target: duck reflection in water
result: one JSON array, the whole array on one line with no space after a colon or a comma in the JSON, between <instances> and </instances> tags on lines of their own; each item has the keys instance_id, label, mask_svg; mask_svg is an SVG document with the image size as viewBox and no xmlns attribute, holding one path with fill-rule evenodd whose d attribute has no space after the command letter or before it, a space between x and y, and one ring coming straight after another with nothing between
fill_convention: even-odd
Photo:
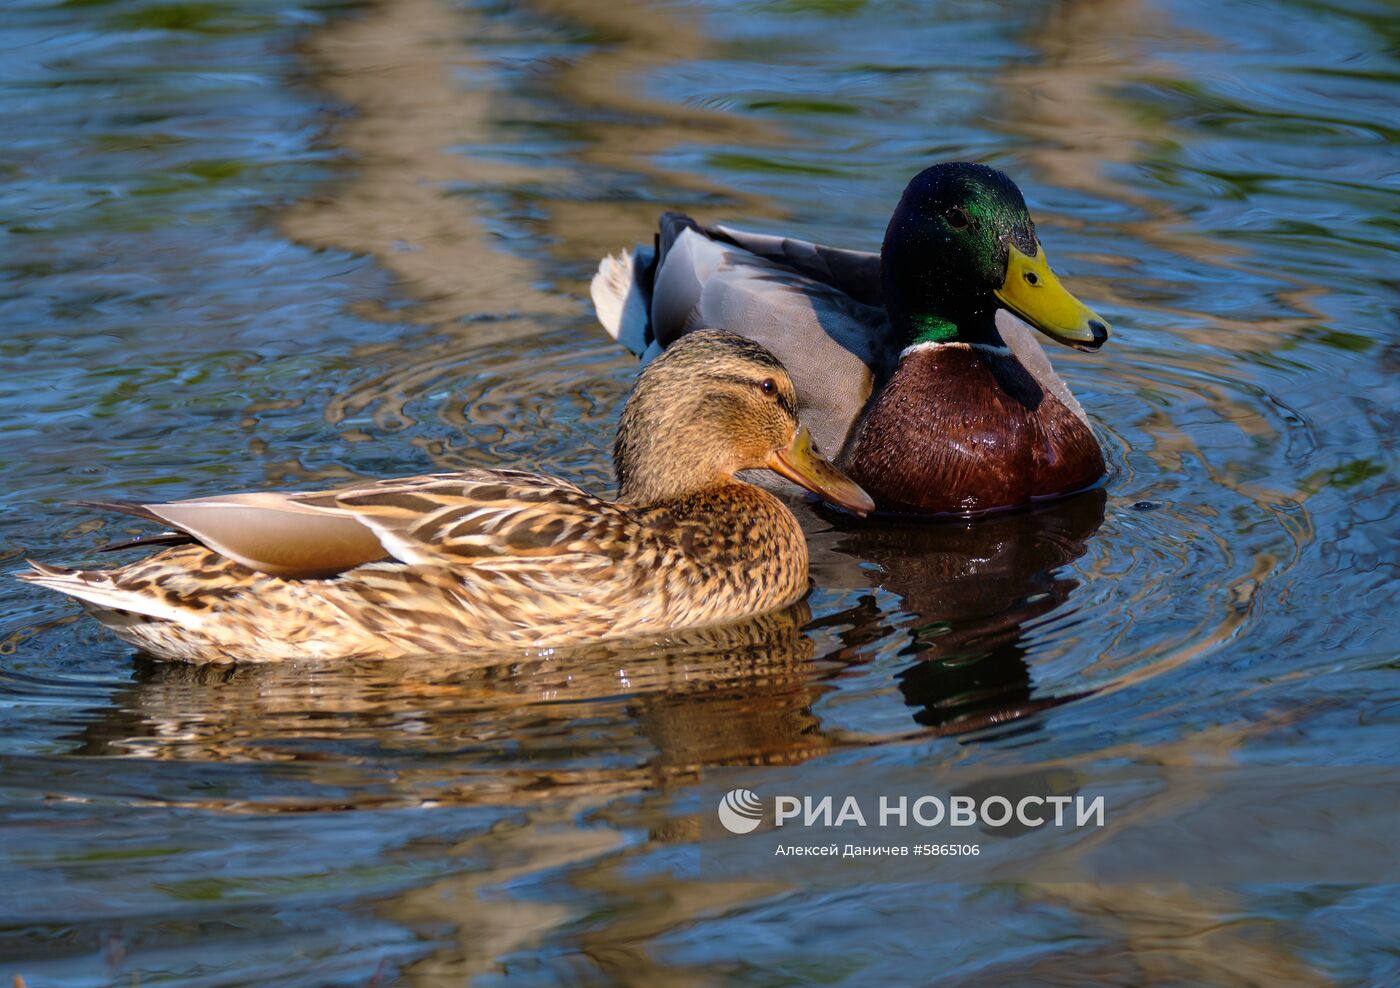
<instances>
[{"instance_id":1,"label":"duck reflection in water","mask_svg":"<svg viewBox=\"0 0 1400 988\"><path fill-rule=\"evenodd\" d=\"M827 745L811 708L821 690L811 675L815 640L802 631L812 618L806 599L785 609L729 625L688 630L659 642L616 641L527 654L503 662L499 653L338 662L191 666L138 658L133 676L79 737L81 753L188 761L353 760L366 743L385 753L451 754L455 779L445 791L442 764L405 764L383 800L412 803L429 789L434 802L534 802L547 787L576 786L579 793L648 788L665 778L709 764L802 760ZM474 765L489 776L472 775Z\"/></svg>"},{"instance_id":2,"label":"duck reflection in water","mask_svg":"<svg viewBox=\"0 0 1400 988\"><path fill-rule=\"evenodd\" d=\"M873 519L848 532L834 548L878 567L875 579L881 588L897 595L914 621L904 653L918 658L897 675L899 688L919 724L951 735L1012 723L1025 730L1024 718L1040 710L1082 697L1084 693L1036 698L1027 658L1030 647L1026 624L1064 604L1080 582L1065 569L1083 554L1103 521L1107 494L1101 489L1094 489L1031 510L959 522L918 523ZM869 625L884 620L868 613L857 617L846 637L854 644L880 632Z\"/></svg>"}]
</instances>

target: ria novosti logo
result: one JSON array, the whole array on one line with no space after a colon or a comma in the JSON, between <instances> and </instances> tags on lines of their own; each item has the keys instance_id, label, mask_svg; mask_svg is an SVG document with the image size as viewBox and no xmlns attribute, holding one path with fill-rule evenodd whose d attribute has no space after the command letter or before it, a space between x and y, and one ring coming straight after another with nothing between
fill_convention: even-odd
<instances>
[{"instance_id":1,"label":"ria novosti logo","mask_svg":"<svg viewBox=\"0 0 1400 988\"><path fill-rule=\"evenodd\" d=\"M721 800L718 807L718 815L721 823L730 832L736 834L747 834L756 829L762 821L763 805L759 797L750 790L740 788L729 791Z\"/></svg>"},{"instance_id":2,"label":"ria novosti logo","mask_svg":"<svg viewBox=\"0 0 1400 988\"><path fill-rule=\"evenodd\" d=\"M774 800L773 826L840 828L845 826L890 828L951 826L957 828L980 827L994 830L1012 823L1024 828L1105 826L1105 797L1078 795L1022 795L1014 802L1001 794L978 799L966 794L950 794L947 798L925 793L912 799L909 795L879 796L877 806L865 805L856 797L778 795ZM721 823L732 834L749 834L758 828L764 818L764 803L754 791L738 787L725 794L716 809ZM1068 810L1075 810L1072 824Z\"/></svg>"}]
</instances>

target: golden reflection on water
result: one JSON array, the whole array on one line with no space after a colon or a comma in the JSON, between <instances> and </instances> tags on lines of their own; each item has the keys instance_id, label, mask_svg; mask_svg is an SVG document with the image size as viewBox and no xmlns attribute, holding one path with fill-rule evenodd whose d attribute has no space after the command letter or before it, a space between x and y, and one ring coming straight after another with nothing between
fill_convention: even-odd
<instances>
[{"instance_id":1,"label":"golden reflection on water","mask_svg":"<svg viewBox=\"0 0 1400 988\"><path fill-rule=\"evenodd\" d=\"M1188 231L1184 218L1170 203L1138 192L1112 177L1113 167L1136 163L1148 149L1182 139L1160 121L1145 118L1140 109L1120 98L1119 93L1134 81L1178 79L1178 67L1148 53L1163 44L1187 49L1217 45L1215 38L1175 30L1168 14L1141 0L1073 0L1043 8L1043 14L1020 39L1038 53L1033 61L1011 64L1001 75L994 125L1025 140L1018 153L1051 185L1110 196L1151 217L1149 221L1130 222L1125 226L1144 241L1200 258L1220 259L1240 253L1239 249ZM1056 222L1074 223L1071 217L1057 216Z\"/></svg>"},{"instance_id":2,"label":"golden reflection on water","mask_svg":"<svg viewBox=\"0 0 1400 988\"><path fill-rule=\"evenodd\" d=\"M1152 321L1133 329L1150 332L1170 325L1174 337L1211 349L1209 357L1194 351L1189 362L1198 370L1205 364L1227 378L1233 369L1227 358L1274 348L1326 320L1316 303L1323 289L1268 267L1237 243L1204 233L1168 199L1141 194L1112 173L1191 139L1122 96L1134 84L1166 86L1185 81L1180 66L1150 53L1163 47L1182 51L1219 50L1230 42L1199 31L1177 28L1168 13L1141 0L1077 0L1045 6L1043 16L1021 39L1039 54L1032 62L1010 64L1001 75L1002 97L990 125L1022 138L1017 152L1048 184L1115 199L1145 218L1115 221L1116 228L1139 242L1206 265L1220 277L1237 270L1278 280L1270 315L1243 319L1155 299L1150 288L1158 280L1150 264L1120 256L1095 255L1097 262L1132 270L1137 293L1125 298L1114 279L1084 279L1089 296L1134 307ZM1239 394L1214 393L1212 404L1231 411L1240 428L1259 430L1259 415ZM1172 356L1158 352L1133 384L1150 389L1157 381L1157 368ZM1159 438L1165 447L1187 442L1175 425ZM1073 228L1084 224L1071 215L1053 214L1055 224ZM1122 354L1104 354L1090 360L1117 360ZM1273 491L1255 499L1267 504ZM1140 369L1123 366L1130 375Z\"/></svg>"},{"instance_id":3,"label":"golden reflection on water","mask_svg":"<svg viewBox=\"0 0 1400 988\"><path fill-rule=\"evenodd\" d=\"M1182 884L1101 884L1069 881L1023 885L1025 899L1073 909L1108 944L1072 960L1100 981L1118 978L1135 983L1183 983L1242 988L1264 984L1300 988L1333 983L1303 957L1300 944L1273 934L1269 922L1250 916L1244 898L1234 889ZM1108 846L1120 834L1159 818L1178 819L1183 807L1209 804L1222 781L1208 772L1195 773L1188 770L1233 765L1251 739L1291 726L1299 712L1205 730L1178 743L1150 747L1129 743L1098 753L1098 757L1186 770L1173 774L1174 785L1160 788L1113 818L1109 827L1074 844L1056 863L1072 871L1089 859L1097 849ZM1066 974L1062 956L1026 972L1033 980ZM1259 827L1267 826L1269 808L1259 807Z\"/></svg>"},{"instance_id":4,"label":"golden reflection on water","mask_svg":"<svg viewBox=\"0 0 1400 988\"><path fill-rule=\"evenodd\" d=\"M577 164L622 168L664 186L723 196L755 215L772 215L772 205L695 174L662 170L650 162L654 154L683 142L765 142L775 136L756 122L734 114L649 98L635 84L643 74L673 62L704 57L708 46L697 18L642 3L599 4L558 0L533 5L543 14L566 18L604 40L546 70L545 90L565 102L609 117L590 121L582 145L565 160L542 160L537 154L518 164L507 156L461 150L513 139L504 121L532 117L526 99L506 93L473 50L473 43L507 43L481 11L427 0L371 5L361 17L344 20L313 37L305 46L319 84L354 109L349 118L334 127L331 139L355 155L354 175L329 195L300 204L283 217L284 228L296 240L374 255L401 278L416 301L408 318L438 326L485 313L529 317L576 315L581 311L554 288L557 275L510 251L458 189L515 191L577 180ZM558 197L536 200L540 215L531 222L556 258L586 263L629 242L655 222L658 207L635 197L604 201ZM465 332L473 341L508 340L529 332L527 323L484 328L475 320ZM582 295L582 280L568 286Z\"/></svg>"},{"instance_id":5,"label":"golden reflection on water","mask_svg":"<svg viewBox=\"0 0 1400 988\"><path fill-rule=\"evenodd\" d=\"M654 158L680 145L765 144L779 140L779 134L759 121L719 109L682 104L650 95L644 81L650 73L712 56L714 47L697 12L635 0L604 4L581 0L532 0L522 6L542 16L566 22L596 41L575 57L563 61L543 81L544 90L561 105L575 107L588 114L587 128L570 157L585 175L592 169L619 170L637 177L638 184L654 189L674 189L678 195L714 197L756 216L780 216L765 198L746 194L709 176L660 167ZM614 252L654 225L659 205L640 196L626 195L601 201L565 198L545 204L542 225L556 259L586 263L589 267L605 253ZM577 291L585 287L582 282L567 287Z\"/></svg>"},{"instance_id":6,"label":"golden reflection on water","mask_svg":"<svg viewBox=\"0 0 1400 988\"><path fill-rule=\"evenodd\" d=\"M500 247L466 201L454 201L446 194L451 185L498 185L552 177L540 163L525 167L451 151L453 144L479 141L492 130L504 95L488 85L464 83L481 70L465 40L481 31L479 15L432 0L400 0L371 7L361 16L342 19L310 40L305 49L319 86L352 108L351 115L334 128L331 138L357 160L353 177L334 187L329 195L302 203L283 217L284 228L295 240L371 254L398 276L417 301L413 315L421 322L437 325L482 312L550 315L573 310L559 294L539 289L534 266ZM521 326L500 327L501 336L522 332Z\"/></svg>"},{"instance_id":7,"label":"golden reflection on water","mask_svg":"<svg viewBox=\"0 0 1400 988\"><path fill-rule=\"evenodd\" d=\"M1118 298L1114 280L1089 279L1091 294L1133 306L1145 323L1126 330L1147 338L1137 347L1117 347L1086 359L1103 367L1111 362L1118 385L1148 397L1161 408L1135 423L1150 443L1137 441L1165 477L1181 473L1188 464L1200 464L1213 484L1247 499L1289 537L1290 551L1245 553L1216 505L1192 505L1177 517L1180 530L1194 533L1196 545L1208 545L1221 571L1233 571L1216 593L1221 603L1164 655L1125 648L1111 667L1103 660L1085 665L1084 674L1110 676L1109 691L1127 688L1198 661L1235 639L1255 619L1258 590L1288 571L1313 535L1305 485L1280 486L1275 473L1262 483L1254 466L1237 462L1216 463L1195 439L1200 423L1184 421L1170 406L1202 396L1217 416L1264 448L1310 444L1306 423L1291 410L1284 395L1263 401L1248 387L1248 368L1239 359L1295 338L1323 318L1313 301L1322 289L1269 270L1281 282L1270 316L1241 319L1154 300L1151 291ZM1002 96L991 124L1021 138L1017 152L1047 183L1115 199L1145 218L1115 221L1114 228L1138 242L1206 265L1219 277L1263 267L1242 247L1201 231L1167 199L1136 192L1113 173L1188 139L1122 95L1132 84L1170 85L1183 80L1182 67L1149 53L1161 50L1218 51L1228 41L1176 26L1167 12L1139 0L1078 0L1050 7L1020 39L1038 52L1033 61L1009 64L999 83ZM1110 262L1133 270L1140 286L1155 281L1150 265L1122 258ZM1158 541L1152 551L1187 554L1201 551L1171 539ZM1118 639L1099 644L1105 655L1127 645L1134 624L1126 624ZM1080 221L1055 214L1054 223L1074 228ZM1090 574L1103 576L1113 562L1105 558Z\"/></svg>"}]
</instances>

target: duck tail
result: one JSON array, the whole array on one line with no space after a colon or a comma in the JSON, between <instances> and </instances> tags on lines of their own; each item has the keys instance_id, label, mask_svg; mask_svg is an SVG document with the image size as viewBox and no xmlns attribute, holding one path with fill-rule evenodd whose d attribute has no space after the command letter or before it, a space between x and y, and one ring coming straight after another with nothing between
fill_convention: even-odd
<instances>
[{"instance_id":1,"label":"duck tail","mask_svg":"<svg viewBox=\"0 0 1400 988\"><path fill-rule=\"evenodd\" d=\"M95 571L71 570L27 560L31 570L15 574L19 580L41 586L78 599L101 620L107 613L125 617L136 615L144 618L171 621L183 624L198 623L198 615L150 594L122 587L117 578L120 571Z\"/></svg>"},{"instance_id":2,"label":"duck tail","mask_svg":"<svg viewBox=\"0 0 1400 988\"><path fill-rule=\"evenodd\" d=\"M658 221L658 231L655 239L658 262L664 262L667 255L680 237L689 230L708 238L709 234L691 216L675 211L666 211L661 214Z\"/></svg>"},{"instance_id":3,"label":"duck tail","mask_svg":"<svg viewBox=\"0 0 1400 988\"><path fill-rule=\"evenodd\" d=\"M655 251L648 247L639 246L631 252L622 252L604 257L591 283L591 293L598 319L608 333L631 352L640 357L644 355L652 341L649 311L650 283Z\"/></svg>"}]
</instances>

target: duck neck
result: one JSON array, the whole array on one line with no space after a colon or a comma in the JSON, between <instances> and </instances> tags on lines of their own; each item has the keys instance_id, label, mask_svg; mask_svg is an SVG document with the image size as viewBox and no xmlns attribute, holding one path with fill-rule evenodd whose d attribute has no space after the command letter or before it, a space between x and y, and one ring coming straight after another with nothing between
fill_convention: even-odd
<instances>
[{"instance_id":1,"label":"duck neck","mask_svg":"<svg viewBox=\"0 0 1400 988\"><path fill-rule=\"evenodd\" d=\"M640 507L650 507L685 501L698 495L742 484L716 462L718 454L705 443L689 436L680 421L664 416L642 428L635 414L636 408L625 406L614 448L614 469L618 484L618 502Z\"/></svg>"},{"instance_id":2,"label":"duck neck","mask_svg":"<svg viewBox=\"0 0 1400 988\"><path fill-rule=\"evenodd\" d=\"M735 489L744 489L751 486L735 479L721 477L682 486L660 486L643 478L627 478L619 487L617 502L641 508L672 508L710 499L717 496L721 498Z\"/></svg>"},{"instance_id":3,"label":"duck neck","mask_svg":"<svg viewBox=\"0 0 1400 988\"><path fill-rule=\"evenodd\" d=\"M683 497L690 493L732 482L723 463L723 450L716 447L709 433L696 435L693 422L684 418L679 404L665 402L666 395L649 385L645 374L623 408L613 450L614 471L618 482L618 501L638 506L648 506Z\"/></svg>"},{"instance_id":4,"label":"duck neck","mask_svg":"<svg viewBox=\"0 0 1400 988\"><path fill-rule=\"evenodd\" d=\"M1003 348L1005 344L995 324L995 309L945 314L933 311L904 312L896 309L890 313L896 337L905 340L905 350L947 344L960 343Z\"/></svg>"}]
</instances>

